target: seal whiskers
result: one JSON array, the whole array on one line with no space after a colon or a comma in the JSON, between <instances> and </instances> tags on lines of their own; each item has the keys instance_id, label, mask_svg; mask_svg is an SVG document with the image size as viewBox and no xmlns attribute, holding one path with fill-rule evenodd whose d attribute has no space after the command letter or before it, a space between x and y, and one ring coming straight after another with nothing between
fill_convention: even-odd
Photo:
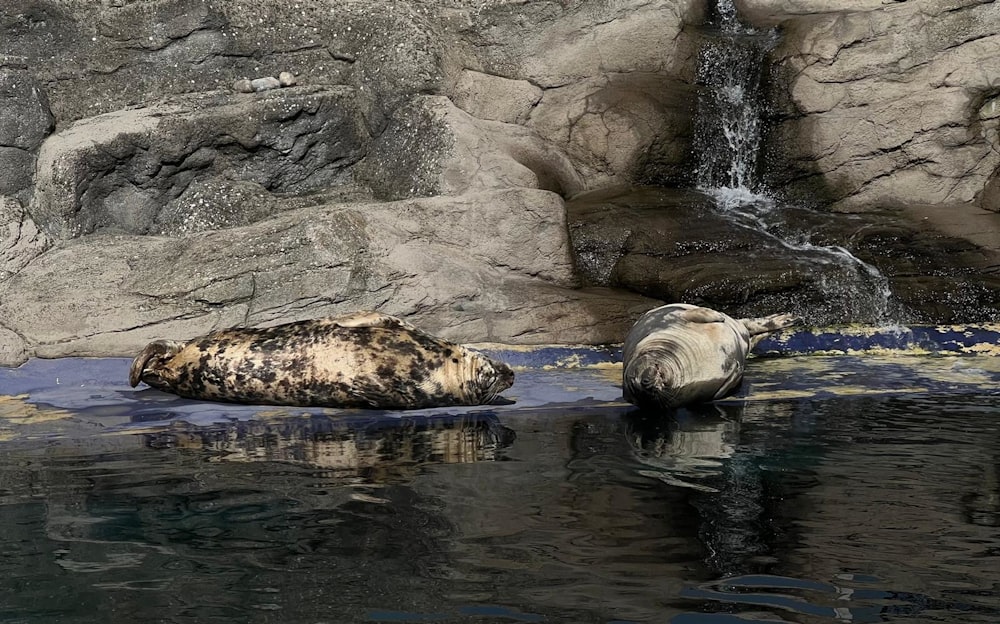
<instances>
[{"instance_id":1,"label":"seal whiskers","mask_svg":"<svg viewBox=\"0 0 1000 624\"><path fill-rule=\"evenodd\" d=\"M144 371L154 371L159 369L164 362L168 361L182 349L185 343L168 340L157 340L147 345L133 361L130 367L129 380L131 387L136 387L143 378ZM158 377L150 376L150 380L158 380ZM152 386L157 386L147 381Z\"/></svg>"},{"instance_id":2,"label":"seal whiskers","mask_svg":"<svg viewBox=\"0 0 1000 624\"><path fill-rule=\"evenodd\" d=\"M493 402L503 391L512 386L514 379L514 372L506 365L497 366L496 362L480 353L467 350L472 356L461 361L462 365L470 367L466 374L470 379L476 379L477 383L467 385L475 394L468 399L484 405Z\"/></svg>"}]
</instances>

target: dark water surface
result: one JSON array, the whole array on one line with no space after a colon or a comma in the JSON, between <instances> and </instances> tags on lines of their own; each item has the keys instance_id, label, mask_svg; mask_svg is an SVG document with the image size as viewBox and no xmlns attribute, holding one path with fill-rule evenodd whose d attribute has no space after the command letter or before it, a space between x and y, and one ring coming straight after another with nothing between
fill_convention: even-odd
<instances>
[{"instance_id":1,"label":"dark water surface","mask_svg":"<svg viewBox=\"0 0 1000 624\"><path fill-rule=\"evenodd\" d=\"M123 385L128 362L114 360L38 362L0 376L0 622L668 622L688 624L747 622L1000 622L1000 357L822 358L754 360L742 396L699 413L643 415L620 403L615 381L621 370L521 371L508 405L472 410L376 414L357 411L268 409L195 403Z\"/></svg>"}]
</instances>

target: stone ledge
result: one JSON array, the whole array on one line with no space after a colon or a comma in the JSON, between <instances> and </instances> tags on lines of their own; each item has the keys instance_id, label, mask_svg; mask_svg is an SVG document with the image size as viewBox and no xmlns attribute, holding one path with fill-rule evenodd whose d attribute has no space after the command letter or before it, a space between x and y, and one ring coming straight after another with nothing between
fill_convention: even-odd
<instances>
[{"instance_id":1,"label":"stone ledge","mask_svg":"<svg viewBox=\"0 0 1000 624\"><path fill-rule=\"evenodd\" d=\"M169 198L179 197L194 181L214 175L254 183L273 192L307 192L334 186L346 176L345 168L362 158L369 140L353 88L294 87L260 94L205 93L174 99L145 108L121 110L82 120L47 138L39 152L36 176L37 190L28 210L37 224L55 238L72 238L96 232L138 234L148 233Z\"/></svg>"},{"instance_id":2,"label":"stone ledge","mask_svg":"<svg viewBox=\"0 0 1000 624\"><path fill-rule=\"evenodd\" d=\"M1000 325L981 325L977 326L921 326L880 328L860 326L822 328L787 331L767 338L757 345L752 355L763 357L809 355L897 354L902 355L983 355L1000 357ZM516 346L479 343L471 346L518 369L557 369L596 368L616 365L622 362L621 345L603 345L599 346L573 345Z\"/></svg>"}]
</instances>

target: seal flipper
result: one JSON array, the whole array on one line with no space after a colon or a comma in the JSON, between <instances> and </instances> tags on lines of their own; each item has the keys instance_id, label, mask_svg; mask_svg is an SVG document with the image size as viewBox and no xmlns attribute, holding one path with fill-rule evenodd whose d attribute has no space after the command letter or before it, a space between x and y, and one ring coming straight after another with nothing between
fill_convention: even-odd
<instances>
[{"instance_id":1,"label":"seal flipper","mask_svg":"<svg viewBox=\"0 0 1000 624\"><path fill-rule=\"evenodd\" d=\"M774 332L789 327L801 324L801 319L791 314L775 314L761 318L747 318L739 320L747 329L751 336L759 335Z\"/></svg>"},{"instance_id":2,"label":"seal flipper","mask_svg":"<svg viewBox=\"0 0 1000 624\"><path fill-rule=\"evenodd\" d=\"M743 324L747 329L751 337L750 348L754 348L766 335L786 328L802 324L802 319L792 314L776 314L761 318L755 318L739 319L739 322Z\"/></svg>"},{"instance_id":3,"label":"seal flipper","mask_svg":"<svg viewBox=\"0 0 1000 624\"><path fill-rule=\"evenodd\" d=\"M329 318L328 321L340 327L349 328L364 328L368 327L385 328L399 328L418 331L417 328L399 318L376 311L359 311L354 313Z\"/></svg>"},{"instance_id":4,"label":"seal flipper","mask_svg":"<svg viewBox=\"0 0 1000 624\"><path fill-rule=\"evenodd\" d=\"M129 377L130 386L134 388L143 380L143 376L149 368L147 365L153 360L151 367L155 368L178 353L187 344L178 341L158 340L147 345L133 361L130 368Z\"/></svg>"},{"instance_id":5,"label":"seal flipper","mask_svg":"<svg viewBox=\"0 0 1000 624\"><path fill-rule=\"evenodd\" d=\"M725 322L726 316L719 312L708 308L698 307L684 310L677 313L677 316L688 322L695 323L720 323Z\"/></svg>"}]
</instances>

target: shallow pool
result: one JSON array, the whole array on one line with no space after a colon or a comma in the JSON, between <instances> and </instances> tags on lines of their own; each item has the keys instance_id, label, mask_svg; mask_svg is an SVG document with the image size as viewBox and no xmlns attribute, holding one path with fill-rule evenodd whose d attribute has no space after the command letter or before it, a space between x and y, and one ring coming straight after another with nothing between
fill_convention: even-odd
<instances>
[{"instance_id":1,"label":"shallow pool","mask_svg":"<svg viewBox=\"0 0 1000 624\"><path fill-rule=\"evenodd\" d=\"M478 622L666 622L690 624L744 622L1000 622L1000 357L940 356L795 357L753 360L740 396L696 412L645 415L620 402L619 367L520 371L508 404L480 408L387 413L232 406L187 401L154 391L127 388L127 360L35 360L16 370L0 368L0 622Z\"/></svg>"}]
</instances>

